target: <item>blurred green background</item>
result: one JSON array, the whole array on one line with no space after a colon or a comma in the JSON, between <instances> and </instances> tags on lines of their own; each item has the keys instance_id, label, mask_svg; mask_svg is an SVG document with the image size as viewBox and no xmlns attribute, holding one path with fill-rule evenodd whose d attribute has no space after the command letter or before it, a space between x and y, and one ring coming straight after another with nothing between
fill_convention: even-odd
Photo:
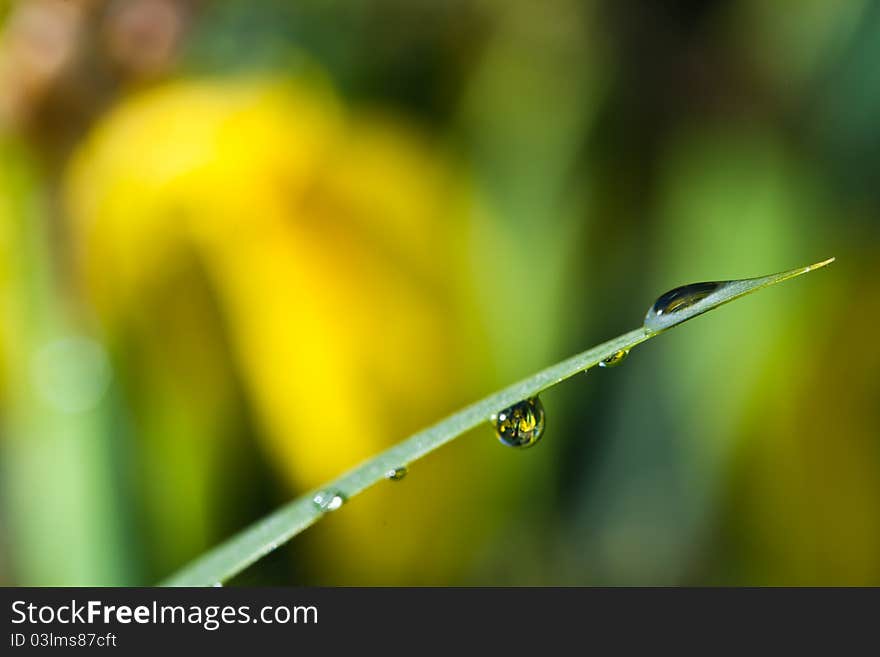
<instances>
[{"instance_id":1,"label":"blurred green background","mask_svg":"<svg viewBox=\"0 0 880 657\"><path fill-rule=\"evenodd\" d=\"M545 393L547 431L539 446L522 452L498 444L488 424L412 466L405 481L376 486L237 577L231 584L514 585L880 585L880 346L869 334L880 321L880 1L483 1L0 0L0 585L132 585L153 583L272 509L468 402L555 361L638 326L655 296L682 283L761 275L837 256L833 267L723 308L634 351L622 368L591 371Z\"/></svg>"}]
</instances>

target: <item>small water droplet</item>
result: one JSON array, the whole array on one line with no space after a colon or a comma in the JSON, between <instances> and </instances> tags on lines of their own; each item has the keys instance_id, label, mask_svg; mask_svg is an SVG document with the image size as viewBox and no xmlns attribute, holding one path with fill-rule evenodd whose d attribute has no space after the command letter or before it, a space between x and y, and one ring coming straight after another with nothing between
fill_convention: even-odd
<instances>
[{"instance_id":1,"label":"small water droplet","mask_svg":"<svg viewBox=\"0 0 880 657\"><path fill-rule=\"evenodd\" d=\"M537 443L542 436L545 426L545 412L539 397L532 397L515 404L492 416L491 420L494 426L498 439L506 446L524 448L529 447Z\"/></svg>"},{"instance_id":2,"label":"small water droplet","mask_svg":"<svg viewBox=\"0 0 880 657\"><path fill-rule=\"evenodd\" d=\"M319 491L313 498L313 504L321 510L324 511L334 511L338 509L344 504L345 500L344 496L339 492L335 490Z\"/></svg>"},{"instance_id":3,"label":"small water droplet","mask_svg":"<svg viewBox=\"0 0 880 657\"><path fill-rule=\"evenodd\" d=\"M216 582L211 586L214 587L223 587L223 584L220 582Z\"/></svg>"},{"instance_id":4,"label":"small water droplet","mask_svg":"<svg viewBox=\"0 0 880 657\"><path fill-rule=\"evenodd\" d=\"M398 466L400 467L393 468L387 471L385 475L385 478L392 481L399 481L403 479L407 475L408 471L407 467L403 466Z\"/></svg>"},{"instance_id":5,"label":"small water droplet","mask_svg":"<svg viewBox=\"0 0 880 657\"><path fill-rule=\"evenodd\" d=\"M682 286L669 291L660 296L648 311L645 317L644 326L649 331L656 331L670 327L687 318L700 314L702 310L695 312L684 312L728 284L724 282L703 282Z\"/></svg>"},{"instance_id":6,"label":"small water droplet","mask_svg":"<svg viewBox=\"0 0 880 657\"><path fill-rule=\"evenodd\" d=\"M615 367L621 364L627 357L629 353L629 349L622 350L619 350L599 363L599 366L603 368Z\"/></svg>"}]
</instances>

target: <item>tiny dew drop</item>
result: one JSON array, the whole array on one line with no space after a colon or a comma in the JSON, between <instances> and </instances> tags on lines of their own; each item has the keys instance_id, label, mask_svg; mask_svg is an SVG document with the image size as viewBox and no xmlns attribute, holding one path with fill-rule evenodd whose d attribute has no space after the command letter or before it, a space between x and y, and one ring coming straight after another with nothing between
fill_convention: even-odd
<instances>
[{"instance_id":1,"label":"tiny dew drop","mask_svg":"<svg viewBox=\"0 0 880 657\"><path fill-rule=\"evenodd\" d=\"M711 306L707 304L702 308L696 307L699 303L726 285L724 282L704 282L682 286L669 291L660 296L648 311L645 317L644 326L649 331L656 331L668 328L678 323L708 310Z\"/></svg>"},{"instance_id":2,"label":"tiny dew drop","mask_svg":"<svg viewBox=\"0 0 880 657\"><path fill-rule=\"evenodd\" d=\"M504 444L511 447L525 448L536 444L542 436L545 425L545 412L539 397L532 397L521 401L491 417L498 439Z\"/></svg>"},{"instance_id":3,"label":"tiny dew drop","mask_svg":"<svg viewBox=\"0 0 880 657\"><path fill-rule=\"evenodd\" d=\"M400 467L393 468L387 471L385 475L385 478L391 481L400 481L407 475L408 471L407 467L403 466L398 466Z\"/></svg>"},{"instance_id":4,"label":"tiny dew drop","mask_svg":"<svg viewBox=\"0 0 880 657\"><path fill-rule=\"evenodd\" d=\"M313 498L313 504L319 509L326 512L329 511L334 511L340 508L345 502L345 498L339 491L333 490L325 490L317 493Z\"/></svg>"},{"instance_id":5,"label":"tiny dew drop","mask_svg":"<svg viewBox=\"0 0 880 657\"><path fill-rule=\"evenodd\" d=\"M619 350L599 363L599 366L603 368L615 367L621 364L627 357L629 353L629 349L622 349L624 350Z\"/></svg>"}]
</instances>

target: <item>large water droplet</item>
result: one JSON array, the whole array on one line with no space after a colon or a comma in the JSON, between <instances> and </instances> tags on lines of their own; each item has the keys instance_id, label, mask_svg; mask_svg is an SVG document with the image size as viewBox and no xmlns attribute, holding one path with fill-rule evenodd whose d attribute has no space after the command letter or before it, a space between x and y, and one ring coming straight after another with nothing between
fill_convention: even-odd
<instances>
[{"instance_id":1,"label":"large water droplet","mask_svg":"<svg viewBox=\"0 0 880 657\"><path fill-rule=\"evenodd\" d=\"M716 282L693 283L673 289L660 296L648 311L644 321L644 329L648 332L658 332L697 316L722 304L768 286L785 281L830 264L835 258L830 258L824 261L807 266L760 277Z\"/></svg>"},{"instance_id":2,"label":"large water droplet","mask_svg":"<svg viewBox=\"0 0 880 657\"><path fill-rule=\"evenodd\" d=\"M708 303L702 310L694 306L728 284L724 282L703 282L682 286L669 291L660 296L648 311L643 324L648 331L658 331L674 325L709 309ZM689 308L693 312L686 312Z\"/></svg>"},{"instance_id":3,"label":"large water droplet","mask_svg":"<svg viewBox=\"0 0 880 657\"><path fill-rule=\"evenodd\" d=\"M537 443L542 436L545 426L545 412L539 397L532 397L515 404L492 416L491 420L494 425L498 439L507 446L523 448L529 447Z\"/></svg>"},{"instance_id":4,"label":"large water droplet","mask_svg":"<svg viewBox=\"0 0 880 657\"><path fill-rule=\"evenodd\" d=\"M403 466L398 466L400 467L393 468L387 471L385 475L385 478L392 481L400 481L407 475L408 471L407 467Z\"/></svg>"},{"instance_id":5,"label":"large water droplet","mask_svg":"<svg viewBox=\"0 0 880 657\"><path fill-rule=\"evenodd\" d=\"M621 364L625 360L629 353L628 348L623 350L619 350L599 363L599 366L604 368L615 367Z\"/></svg>"},{"instance_id":6,"label":"large water droplet","mask_svg":"<svg viewBox=\"0 0 880 657\"><path fill-rule=\"evenodd\" d=\"M339 491L333 490L325 490L317 493L313 498L313 504L322 511L334 511L340 508L345 502L345 498Z\"/></svg>"}]
</instances>

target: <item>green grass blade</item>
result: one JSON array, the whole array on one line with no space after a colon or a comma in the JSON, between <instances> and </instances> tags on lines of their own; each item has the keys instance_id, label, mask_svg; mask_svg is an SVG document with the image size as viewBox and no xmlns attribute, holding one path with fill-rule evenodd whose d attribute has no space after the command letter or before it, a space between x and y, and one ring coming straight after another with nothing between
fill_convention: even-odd
<instances>
[{"instance_id":1,"label":"green grass blade","mask_svg":"<svg viewBox=\"0 0 880 657\"><path fill-rule=\"evenodd\" d=\"M397 467L408 465L475 427L489 421L490 416L521 400L535 395L582 371L589 369L620 350L628 350L668 330L669 326L660 331L649 331L642 327L631 331L558 363L470 405L375 456L322 487L311 491L285 505L197 559L162 584L170 586L210 586L229 579L319 520L326 513L312 502L315 494L321 490L332 491L348 499L384 479L387 472ZM758 278L733 281L693 306L676 314L677 321L674 326L735 299L830 264L832 258L816 264Z\"/></svg>"}]
</instances>

